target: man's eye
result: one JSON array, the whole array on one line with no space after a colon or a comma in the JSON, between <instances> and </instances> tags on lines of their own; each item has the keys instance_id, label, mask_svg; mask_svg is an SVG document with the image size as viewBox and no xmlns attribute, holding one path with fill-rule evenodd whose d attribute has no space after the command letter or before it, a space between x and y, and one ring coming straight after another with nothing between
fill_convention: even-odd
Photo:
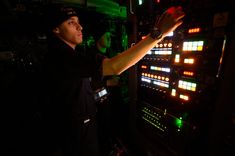
<instances>
[{"instance_id":1,"label":"man's eye","mask_svg":"<svg viewBox=\"0 0 235 156\"><path fill-rule=\"evenodd\" d=\"M73 21L69 21L68 24L74 24L74 22Z\"/></svg>"}]
</instances>

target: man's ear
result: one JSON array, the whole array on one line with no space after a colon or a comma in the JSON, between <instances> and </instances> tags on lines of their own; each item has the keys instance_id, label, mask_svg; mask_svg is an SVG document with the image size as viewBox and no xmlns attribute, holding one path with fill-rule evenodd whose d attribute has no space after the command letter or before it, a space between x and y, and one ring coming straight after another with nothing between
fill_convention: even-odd
<instances>
[{"instance_id":1,"label":"man's ear","mask_svg":"<svg viewBox=\"0 0 235 156\"><path fill-rule=\"evenodd\" d=\"M53 32L57 34L60 33L60 29L57 27L53 29Z\"/></svg>"}]
</instances>

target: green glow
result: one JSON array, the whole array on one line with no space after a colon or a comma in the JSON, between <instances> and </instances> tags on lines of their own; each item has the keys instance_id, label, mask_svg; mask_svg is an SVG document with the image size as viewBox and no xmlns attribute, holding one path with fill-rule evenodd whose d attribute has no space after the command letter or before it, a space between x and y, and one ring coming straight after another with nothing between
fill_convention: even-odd
<instances>
[{"instance_id":1,"label":"green glow","mask_svg":"<svg viewBox=\"0 0 235 156\"><path fill-rule=\"evenodd\" d=\"M183 124L182 117L178 118L176 118L175 123L175 124L178 128L182 128Z\"/></svg>"},{"instance_id":2,"label":"green glow","mask_svg":"<svg viewBox=\"0 0 235 156\"><path fill-rule=\"evenodd\" d=\"M112 0L89 0L85 1L87 2L87 7L89 8L96 9L94 10L100 13L105 14L111 17L116 17L125 18L123 19L127 18L127 8L126 6L122 6Z\"/></svg>"}]
</instances>

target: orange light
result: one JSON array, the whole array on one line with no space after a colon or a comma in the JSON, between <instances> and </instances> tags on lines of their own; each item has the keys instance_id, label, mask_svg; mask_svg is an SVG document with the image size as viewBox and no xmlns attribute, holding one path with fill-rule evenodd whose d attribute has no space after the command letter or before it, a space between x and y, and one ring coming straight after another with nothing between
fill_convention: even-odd
<instances>
[{"instance_id":1,"label":"orange light","mask_svg":"<svg viewBox=\"0 0 235 156\"><path fill-rule=\"evenodd\" d=\"M186 71L184 71L183 74L189 76L193 76L194 74L194 72Z\"/></svg>"},{"instance_id":2,"label":"orange light","mask_svg":"<svg viewBox=\"0 0 235 156\"><path fill-rule=\"evenodd\" d=\"M146 65L142 65L141 68L143 69L147 69L147 66Z\"/></svg>"},{"instance_id":3,"label":"orange light","mask_svg":"<svg viewBox=\"0 0 235 156\"><path fill-rule=\"evenodd\" d=\"M196 28L192 28L188 30L188 33L197 33L201 31L202 30L198 27Z\"/></svg>"}]
</instances>

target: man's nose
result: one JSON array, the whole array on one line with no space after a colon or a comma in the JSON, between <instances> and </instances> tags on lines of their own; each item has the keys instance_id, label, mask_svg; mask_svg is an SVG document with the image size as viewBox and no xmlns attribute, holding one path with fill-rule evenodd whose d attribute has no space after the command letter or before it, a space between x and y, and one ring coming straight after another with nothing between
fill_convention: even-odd
<instances>
[{"instance_id":1,"label":"man's nose","mask_svg":"<svg viewBox=\"0 0 235 156\"><path fill-rule=\"evenodd\" d=\"M78 22L76 28L77 26L77 30L82 30L83 28Z\"/></svg>"}]
</instances>

